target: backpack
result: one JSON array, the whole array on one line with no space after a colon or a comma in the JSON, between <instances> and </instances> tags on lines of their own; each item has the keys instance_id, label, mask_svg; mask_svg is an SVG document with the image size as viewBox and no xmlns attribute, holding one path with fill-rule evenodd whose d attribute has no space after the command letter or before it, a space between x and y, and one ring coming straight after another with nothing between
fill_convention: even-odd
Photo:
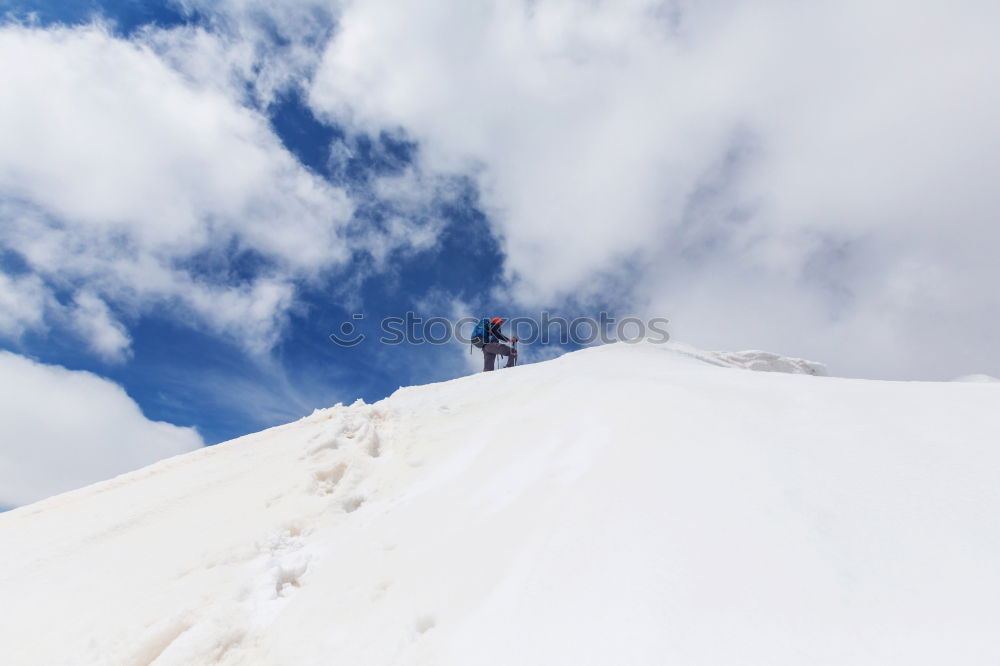
<instances>
[{"instance_id":1,"label":"backpack","mask_svg":"<svg viewBox=\"0 0 1000 666\"><path fill-rule=\"evenodd\" d=\"M471 341L472 345L478 348L482 348L487 341L489 326L488 320L484 319L479 321L473 331Z\"/></svg>"}]
</instances>

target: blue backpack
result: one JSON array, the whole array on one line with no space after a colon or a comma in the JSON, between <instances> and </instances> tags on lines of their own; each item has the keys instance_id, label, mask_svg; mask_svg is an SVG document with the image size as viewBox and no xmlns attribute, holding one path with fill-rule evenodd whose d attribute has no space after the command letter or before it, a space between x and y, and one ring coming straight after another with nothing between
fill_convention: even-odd
<instances>
[{"instance_id":1,"label":"blue backpack","mask_svg":"<svg viewBox=\"0 0 1000 666\"><path fill-rule=\"evenodd\" d=\"M484 319L479 321L473 331L471 341L472 345L478 348L482 348L488 341L489 320Z\"/></svg>"}]
</instances>

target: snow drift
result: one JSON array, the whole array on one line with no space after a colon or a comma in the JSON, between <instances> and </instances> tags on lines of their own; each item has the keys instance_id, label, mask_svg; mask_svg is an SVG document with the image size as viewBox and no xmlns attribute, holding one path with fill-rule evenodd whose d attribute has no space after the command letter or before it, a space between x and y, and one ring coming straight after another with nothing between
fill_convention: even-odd
<instances>
[{"instance_id":1,"label":"snow drift","mask_svg":"<svg viewBox=\"0 0 1000 666\"><path fill-rule=\"evenodd\" d=\"M131 474L0 515L0 647L5 665L355 664L552 665L690 664L996 664L999 660L1000 564L1000 386L995 384L882 382L821 377L817 364L756 352L723 355L673 344L596 347L551 361L400 391L375 405L339 405L290 424L168 460Z\"/></svg>"}]
</instances>

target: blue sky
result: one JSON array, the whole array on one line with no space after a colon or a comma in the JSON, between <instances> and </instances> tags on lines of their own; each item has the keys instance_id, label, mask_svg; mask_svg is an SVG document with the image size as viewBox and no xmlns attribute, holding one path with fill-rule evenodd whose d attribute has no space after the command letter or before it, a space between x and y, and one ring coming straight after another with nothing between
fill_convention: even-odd
<instances>
[{"instance_id":1,"label":"blue sky","mask_svg":"<svg viewBox=\"0 0 1000 666\"><path fill-rule=\"evenodd\" d=\"M0 457L25 493L5 493L0 474L0 505L20 504L66 488L55 465L70 447L93 452L92 481L168 455L282 423L340 401L377 400L403 385L442 380L475 371L478 359L460 345L386 347L375 342L379 320L412 311L422 316L612 315L670 318L673 338L715 349L761 348L826 362L835 374L876 378L942 380L969 373L1000 374L996 194L991 177L1000 167L995 85L1000 54L990 30L1000 9L984 0L954 10L893 0L886 12L856 0L794 12L778 2L643 0L636 3L458 2L197 0L55 2L7 0L1 4L0 57L17 64L0 76L0 332L10 387L34 387L41 395L10 394L38 408L0 408ZM334 346L327 336L358 313L369 341L350 350ZM32 424L51 421L45 393L62 395L53 430L42 436ZM564 350L555 345L525 349L525 360L544 360ZM103 420L91 420L91 392L104 396Z\"/></svg>"},{"instance_id":2,"label":"blue sky","mask_svg":"<svg viewBox=\"0 0 1000 666\"><path fill-rule=\"evenodd\" d=\"M57 2L42 0L4 0L0 8L18 18L32 16L40 25L67 24L71 25L87 23L96 18L113 21L117 32L127 35L137 29L150 24L165 27L197 21L198 17L196 12L185 11L179 3L167 2L147 2L139 0L100 1L96 0L61 0Z\"/></svg>"}]
</instances>

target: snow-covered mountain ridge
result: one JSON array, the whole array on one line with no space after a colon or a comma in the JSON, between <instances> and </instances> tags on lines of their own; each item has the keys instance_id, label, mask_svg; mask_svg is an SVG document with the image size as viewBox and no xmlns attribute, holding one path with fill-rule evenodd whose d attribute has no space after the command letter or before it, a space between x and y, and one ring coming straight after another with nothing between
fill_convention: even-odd
<instances>
[{"instance_id":1,"label":"snow-covered mountain ridge","mask_svg":"<svg viewBox=\"0 0 1000 666\"><path fill-rule=\"evenodd\" d=\"M1000 388L997 384L885 382L822 377L819 365L760 352L709 353L673 344L601 346L542 363L398 391L384 401L323 409L302 420L169 460L122 477L0 515L0 662L14 664L371 664L883 664L996 663L1000 657L994 629L1000 613L1000 503L996 481L1000 450Z\"/></svg>"}]
</instances>

